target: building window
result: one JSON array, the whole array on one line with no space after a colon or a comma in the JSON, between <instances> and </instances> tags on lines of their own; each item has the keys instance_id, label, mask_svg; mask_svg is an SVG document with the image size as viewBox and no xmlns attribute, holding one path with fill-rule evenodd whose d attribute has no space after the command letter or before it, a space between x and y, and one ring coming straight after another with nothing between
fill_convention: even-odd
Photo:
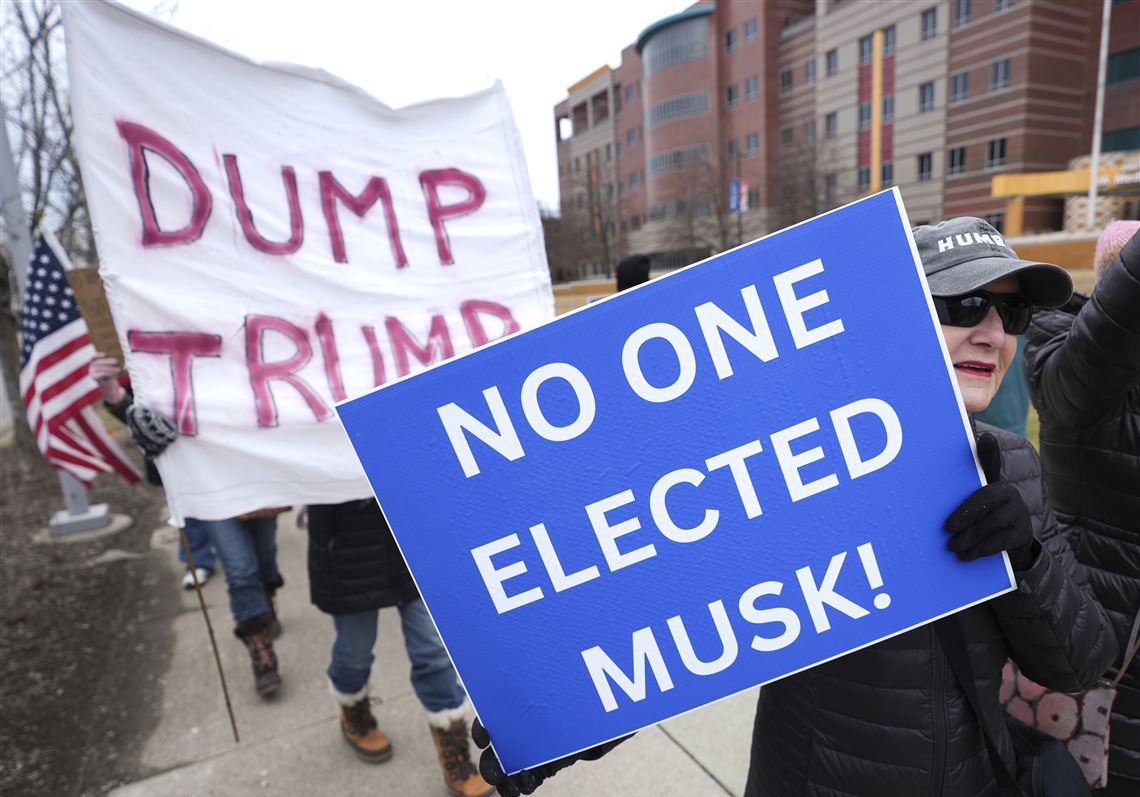
<instances>
[{"instance_id":1,"label":"building window","mask_svg":"<svg viewBox=\"0 0 1140 797\"><path fill-rule=\"evenodd\" d=\"M927 112L933 110L934 106L934 84L932 81L924 83L919 86L919 112Z\"/></svg>"},{"instance_id":2,"label":"building window","mask_svg":"<svg viewBox=\"0 0 1140 797\"><path fill-rule=\"evenodd\" d=\"M630 220L630 227L632 231L640 230L641 226L641 219L639 215L633 215Z\"/></svg>"},{"instance_id":3,"label":"building window","mask_svg":"<svg viewBox=\"0 0 1140 797\"><path fill-rule=\"evenodd\" d=\"M924 40L937 36L937 8L932 8L923 12L921 18L921 38Z\"/></svg>"},{"instance_id":4,"label":"building window","mask_svg":"<svg viewBox=\"0 0 1140 797\"><path fill-rule=\"evenodd\" d=\"M581 168L580 159L578 156L575 156L574 161L574 173L580 173Z\"/></svg>"},{"instance_id":5,"label":"building window","mask_svg":"<svg viewBox=\"0 0 1140 797\"><path fill-rule=\"evenodd\" d=\"M584 202L584 195L580 193L575 196L575 205L576 209L582 209Z\"/></svg>"},{"instance_id":6,"label":"building window","mask_svg":"<svg viewBox=\"0 0 1140 797\"><path fill-rule=\"evenodd\" d=\"M994 168L1006 164L1006 138L991 139L987 144L987 149L986 168Z\"/></svg>"},{"instance_id":7,"label":"building window","mask_svg":"<svg viewBox=\"0 0 1140 797\"><path fill-rule=\"evenodd\" d=\"M947 174L954 175L964 173L966 166L966 152L965 147L957 147L949 150L948 157L948 163Z\"/></svg>"},{"instance_id":8,"label":"building window","mask_svg":"<svg viewBox=\"0 0 1140 797\"><path fill-rule=\"evenodd\" d=\"M870 101L866 101L859 104L858 109L858 129L862 130L869 129L871 125L871 112Z\"/></svg>"},{"instance_id":9,"label":"building window","mask_svg":"<svg viewBox=\"0 0 1140 797\"><path fill-rule=\"evenodd\" d=\"M731 53L735 51L737 43L737 38L736 31L734 28L726 31L725 34L725 53Z\"/></svg>"},{"instance_id":10,"label":"building window","mask_svg":"<svg viewBox=\"0 0 1140 797\"><path fill-rule=\"evenodd\" d=\"M612 147L611 143L607 143L605 147L606 158L607 162L612 160Z\"/></svg>"},{"instance_id":11,"label":"building window","mask_svg":"<svg viewBox=\"0 0 1140 797\"><path fill-rule=\"evenodd\" d=\"M984 215L984 220L994 228L998 232L1004 234L1003 225L1004 227L1004 212L997 212Z\"/></svg>"},{"instance_id":12,"label":"building window","mask_svg":"<svg viewBox=\"0 0 1140 797\"><path fill-rule=\"evenodd\" d=\"M1106 152L1121 151L1140 149L1140 126L1106 132L1102 136L1102 151Z\"/></svg>"},{"instance_id":13,"label":"building window","mask_svg":"<svg viewBox=\"0 0 1140 797\"><path fill-rule=\"evenodd\" d=\"M894 94L883 96L882 105L882 121L884 124L893 120L895 108L895 99Z\"/></svg>"},{"instance_id":14,"label":"building window","mask_svg":"<svg viewBox=\"0 0 1140 797\"><path fill-rule=\"evenodd\" d=\"M917 156L917 162L918 182L922 182L931 181L933 174L932 153L924 153Z\"/></svg>"},{"instance_id":15,"label":"building window","mask_svg":"<svg viewBox=\"0 0 1140 797\"><path fill-rule=\"evenodd\" d=\"M971 0L953 0L952 27L959 27L969 23L971 16Z\"/></svg>"},{"instance_id":16,"label":"building window","mask_svg":"<svg viewBox=\"0 0 1140 797\"><path fill-rule=\"evenodd\" d=\"M804 123L804 138L805 144L810 146L815 144L817 139L816 122L814 119Z\"/></svg>"},{"instance_id":17,"label":"building window","mask_svg":"<svg viewBox=\"0 0 1140 797\"><path fill-rule=\"evenodd\" d=\"M758 76L752 76L745 79L745 90L747 101L754 101L758 99Z\"/></svg>"},{"instance_id":18,"label":"building window","mask_svg":"<svg viewBox=\"0 0 1140 797\"><path fill-rule=\"evenodd\" d=\"M1131 49L1118 52L1109 56L1107 65L1106 82L1112 84L1132 79L1140 76L1140 46Z\"/></svg>"},{"instance_id":19,"label":"building window","mask_svg":"<svg viewBox=\"0 0 1140 797\"><path fill-rule=\"evenodd\" d=\"M951 83L951 102L959 102L968 98L968 79L969 75L966 71L952 76Z\"/></svg>"},{"instance_id":20,"label":"building window","mask_svg":"<svg viewBox=\"0 0 1140 797\"><path fill-rule=\"evenodd\" d=\"M994 62L991 68L991 90L996 90L1008 87L1010 85L1011 65L1011 59L1007 58L1002 60Z\"/></svg>"},{"instance_id":21,"label":"building window","mask_svg":"<svg viewBox=\"0 0 1140 797\"><path fill-rule=\"evenodd\" d=\"M858 63L861 65L870 64L872 60L872 36L868 35L860 38L858 41Z\"/></svg>"},{"instance_id":22,"label":"building window","mask_svg":"<svg viewBox=\"0 0 1140 797\"><path fill-rule=\"evenodd\" d=\"M780 76L780 93L787 93L792 87L792 70L786 69L781 71Z\"/></svg>"},{"instance_id":23,"label":"building window","mask_svg":"<svg viewBox=\"0 0 1140 797\"><path fill-rule=\"evenodd\" d=\"M630 85L625 86L624 90L625 98L625 104L628 105L633 103L634 99L634 85L630 84Z\"/></svg>"},{"instance_id":24,"label":"building window","mask_svg":"<svg viewBox=\"0 0 1140 797\"><path fill-rule=\"evenodd\" d=\"M673 150L653 156L648 161L648 174L653 175L685 168L692 165L709 163L709 149L707 145L700 145Z\"/></svg>"},{"instance_id":25,"label":"building window","mask_svg":"<svg viewBox=\"0 0 1140 797\"><path fill-rule=\"evenodd\" d=\"M632 128L627 131L626 137L626 141L627 147L632 148L636 146L637 140L637 130L634 128Z\"/></svg>"},{"instance_id":26,"label":"building window","mask_svg":"<svg viewBox=\"0 0 1140 797\"><path fill-rule=\"evenodd\" d=\"M887 161L882 164L881 169L881 188L886 188L893 185L893 161Z\"/></svg>"},{"instance_id":27,"label":"building window","mask_svg":"<svg viewBox=\"0 0 1140 797\"><path fill-rule=\"evenodd\" d=\"M707 42L708 32L707 17L698 17L671 25L654 34L646 41L642 54L645 77L649 77L668 68L707 57Z\"/></svg>"},{"instance_id":28,"label":"building window","mask_svg":"<svg viewBox=\"0 0 1140 797\"><path fill-rule=\"evenodd\" d=\"M896 49L896 27L893 25L883 29L883 55L886 56L894 53Z\"/></svg>"},{"instance_id":29,"label":"building window","mask_svg":"<svg viewBox=\"0 0 1140 797\"><path fill-rule=\"evenodd\" d=\"M727 86L725 96L727 108L734 108L738 104L739 98L739 93L738 86L734 84Z\"/></svg>"},{"instance_id":30,"label":"building window","mask_svg":"<svg viewBox=\"0 0 1140 797\"><path fill-rule=\"evenodd\" d=\"M753 132L746 135L746 153L748 157L755 157L758 153L758 142L759 140L758 133Z\"/></svg>"},{"instance_id":31,"label":"building window","mask_svg":"<svg viewBox=\"0 0 1140 797\"><path fill-rule=\"evenodd\" d=\"M747 194L747 198L748 208L758 208L760 203L760 192L758 187L749 187Z\"/></svg>"},{"instance_id":32,"label":"building window","mask_svg":"<svg viewBox=\"0 0 1140 797\"><path fill-rule=\"evenodd\" d=\"M825 137L828 139L834 139L837 135L837 112L830 112L825 115Z\"/></svg>"},{"instance_id":33,"label":"building window","mask_svg":"<svg viewBox=\"0 0 1140 797\"><path fill-rule=\"evenodd\" d=\"M870 185L870 167L860 167L858 170L858 177L857 179L859 192L864 192L868 190Z\"/></svg>"},{"instance_id":34,"label":"building window","mask_svg":"<svg viewBox=\"0 0 1140 797\"><path fill-rule=\"evenodd\" d=\"M701 92L673 97L653 105L647 114L650 127L677 119L707 113L709 108L709 96L707 92Z\"/></svg>"},{"instance_id":35,"label":"building window","mask_svg":"<svg viewBox=\"0 0 1140 797\"><path fill-rule=\"evenodd\" d=\"M825 174L825 195L827 203L831 204L835 202L838 191L838 179L836 174L832 173Z\"/></svg>"},{"instance_id":36,"label":"building window","mask_svg":"<svg viewBox=\"0 0 1140 797\"><path fill-rule=\"evenodd\" d=\"M623 154L623 145L621 141L617 141L615 144L615 154L618 159L621 159Z\"/></svg>"},{"instance_id":37,"label":"building window","mask_svg":"<svg viewBox=\"0 0 1140 797\"><path fill-rule=\"evenodd\" d=\"M727 159L730 161L735 161L739 155L739 147L737 139L734 138L727 141Z\"/></svg>"},{"instance_id":38,"label":"building window","mask_svg":"<svg viewBox=\"0 0 1140 797\"><path fill-rule=\"evenodd\" d=\"M639 182L638 175L636 172L630 174L628 179L629 187L631 191L637 190Z\"/></svg>"},{"instance_id":39,"label":"building window","mask_svg":"<svg viewBox=\"0 0 1140 797\"><path fill-rule=\"evenodd\" d=\"M792 148L794 141L794 134L791 127L786 127L781 129L780 134L780 145L782 150L788 150Z\"/></svg>"},{"instance_id":40,"label":"building window","mask_svg":"<svg viewBox=\"0 0 1140 797\"><path fill-rule=\"evenodd\" d=\"M1011 8L1013 5L1013 0L995 0L995 12L999 12Z\"/></svg>"},{"instance_id":41,"label":"building window","mask_svg":"<svg viewBox=\"0 0 1140 797\"><path fill-rule=\"evenodd\" d=\"M816 60L813 58L805 62L804 71L804 81L806 85L814 85L816 78Z\"/></svg>"},{"instance_id":42,"label":"building window","mask_svg":"<svg viewBox=\"0 0 1140 797\"><path fill-rule=\"evenodd\" d=\"M757 19L754 17L745 21L743 26L744 32L744 41L747 43L754 41L757 36Z\"/></svg>"},{"instance_id":43,"label":"building window","mask_svg":"<svg viewBox=\"0 0 1140 797\"><path fill-rule=\"evenodd\" d=\"M837 49L831 49L825 55L825 70L827 76L832 76L836 74L838 70L838 54Z\"/></svg>"}]
</instances>

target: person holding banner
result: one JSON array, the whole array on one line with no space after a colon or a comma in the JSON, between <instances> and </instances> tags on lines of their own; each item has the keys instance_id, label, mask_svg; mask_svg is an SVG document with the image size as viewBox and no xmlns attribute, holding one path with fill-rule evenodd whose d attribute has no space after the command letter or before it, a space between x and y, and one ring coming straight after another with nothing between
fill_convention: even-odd
<instances>
[{"instance_id":1,"label":"person holding banner","mask_svg":"<svg viewBox=\"0 0 1140 797\"><path fill-rule=\"evenodd\" d=\"M1120 672L1130 650L1126 645L1140 614L1140 221L1113 221L1098 239L1094 260L1096 283L1092 296L1076 293L1068 304L1035 317L1027 335L1027 369L1033 400L1041 416L1041 454L1046 467L1046 479L1059 520L1087 571L1090 584L1110 616L1123 651L1112 667L1121 676L1111 713L1106 794L1140 794L1140 657Z\"/></svg>"},{"instance_id":2,"label":"person holding banner","mask_svg":"<svg viewBox=\"0 0 1140 797\"><path fill-rule=\"evenodd\" d=\"M111 414L125 425L127 424L127 410L133 402L133 392L129 386L124 387L118 380L121 369L117 359L105 355L101 352L97 352L89 367L89 373L99 386L104 405ZM186 565L181 583L183 590L194 590L195 578L200 586L204 586L214 573L216 558L210 539L199 528L184 529L195 566L191 574L182 546L178 545L178 560ZM162 484L160 475L151 458L147 457L145 463L147 482L161 488Z\"/></svg>"},{"instance_id":3,"label":"person holding banner","mask_svg":"<svg viewBox=\"0 0 1140 797\"><path fill-rule=\"evenodd\" d=\"M1090 688L1115 658L1118 641L1106 614L1093 595L1046 499L1038 457L1026 439L974 421L977 455L988 483L971 494L946 520L947 545L963 562L1006 552L1018 586L1014 591L768 684L760 690L745 797L815 794L902 795L993 795L1008 793L1088 794L1087 784L1068 751L1024 726L1008 725L998 698L1003 665L1010 658L1035 680L1053 689L1072 692ZM979 218L958 218L912 231L964 407L970 416L986 408L997 390L1036 307L1056 308L1068 301L1072 288L1068 274L1056 266L1020 260L998 232ZM483 751L479 769L504 797L531 793L547 778L580 759L595 760L622 740L506 776L478 719L472 735ZM865 507L881 514L884 524L905 507Z\"/></svg>"},{"instance_id":4,"label":"person holding banner","mask_svg":"<svg viewBox=\"0 0 1140 797\"><path fill-rule=\"evenodd\" d=\"M479 774L471 761L466 721L467 700L465 692L375 498L330 505L309 505L308 510L309 541L308 562L311 601L322 611L331 615L337 633L327 673L331 692L341 710L340 725L342 737L357 757L369 763L382 763L392 757L392 743L379 727L370 707L369 688L379 609L392 606L399 610L406 651L412 664L411 685L428 715L428 720L447 787L455 797L484 797L494 790Z\"/></svg>"}]
</instances>

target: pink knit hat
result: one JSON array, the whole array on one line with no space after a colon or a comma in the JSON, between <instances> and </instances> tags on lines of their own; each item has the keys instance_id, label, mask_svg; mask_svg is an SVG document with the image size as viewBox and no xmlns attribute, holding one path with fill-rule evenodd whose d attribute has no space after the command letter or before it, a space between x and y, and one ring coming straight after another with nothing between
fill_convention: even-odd
<instances>
[{"instance_id":1,"label":"pink knit hat","mask_svg":"<svg viewBox=\"0 0 1140 797\"><path fill-rule=\"evenodd\" d=\"M1096 275L1100 276L1134 234L1140 229L1140 221L1133 221L1117 220L1109 223L1100 236L1097 242L1094 257L1094 271Z\"/></svg>"}]
</instances>

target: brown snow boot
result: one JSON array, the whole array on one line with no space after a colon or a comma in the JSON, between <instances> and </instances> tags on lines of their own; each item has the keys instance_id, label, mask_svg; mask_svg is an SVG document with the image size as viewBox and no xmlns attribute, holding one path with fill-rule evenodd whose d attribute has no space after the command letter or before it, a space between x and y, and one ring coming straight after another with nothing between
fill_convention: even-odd
<instances>
[{"instance_id":1,"label":"brown snow boot","mask_svg":"<svg viewBox=\"0 0 1140 797\"><path fill-rule=\"evenodd\" d=\"M341 706L340 727L343 738L358 758L369 763L379 764L390 759L393 751L389 738L379 727L371 710L369 698L366 691L359 699L349 703L346 698L356 697L336 694L337 699Z\"/></svg>"},{"instance_id":2,"label":"brown snow boot","mask_svg":"<svg viewBox=\"0 0 1140 797\"><path fill-rule=\"evenodd\" d=\"M457 797L486 797L494 792L494 787L490 786L480 775L470 757L469 739L466 720L461 717L451 721L449 726L442 728L432 723L431 729L444 779L449 791Z\"/></svg>"},{"instance_id":3,"label":"brown snow boot","mask_svg":"<svg viewBox=\"0 0 1140 797\"><path fill-rule=\"evenodd\" d=\"M244 642L250 655L255 681L255 687L259 695L266 697L277 691L281 685L281 678L278 672L278 665L272 642L273 635L270 626L271 615L265 614L243 622L235 628L234 634Z\"/></svg>"},{"instance_id":4,"label":"brown snow boot","mask_svg":"<svg viewBox=\"0 0 1140 797\"><path fill-rule=\"evenodd\" d=\"M275 597L277 590L284 586L284 581L282 577L278 576L276 582L265 584L265 591L267 602L269 607L270 623L270 629L272 633L272 637L276 639L281 636L283 629L278 617L276 610Z\"/></svg>"}]
</instances>

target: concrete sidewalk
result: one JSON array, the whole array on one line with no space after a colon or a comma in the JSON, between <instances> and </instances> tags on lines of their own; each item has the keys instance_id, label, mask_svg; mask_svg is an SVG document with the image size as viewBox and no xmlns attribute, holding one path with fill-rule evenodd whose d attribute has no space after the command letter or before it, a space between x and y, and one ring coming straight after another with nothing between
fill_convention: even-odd
<instances>
[{"instance_id":1,"label":"concrete sidewalk","mask_svg":"<svg viewBox=\"0 0 1140 797\"><path fill-rule=\"evenodd\" d=\"M204 588L241 736L240 744L234 744L204 622L193 593L182 593L182 613L152 621L172 623L175 645L165 679L160 722L141 753L141 778L112 792L120 797L203 795L267 795L368 794L377 797L447 797L424 714L408 683L409 667L395 611L382 611L372 688L383 703L374 708L380 725L392 739L395 754L389 762L376 766L357 761L338 735L337 710L328 692L325 674L334 633L330 619L309 603L306 567L306 531L297 528L293 512L280 517L278 531L279 563L287 585L279 594L279 612L285 631L276 645L285 687L268 702L255 695L245 648L233 638L222 574ZM542 796L597 795L716 797L743 793L756 694L752 691L642 732L600 762L582 763L552 779L538 791ZM169 589L177 582L176 537L172 529L158 529L151 544L169 566Z\"/></svg>"}]
</instances>

